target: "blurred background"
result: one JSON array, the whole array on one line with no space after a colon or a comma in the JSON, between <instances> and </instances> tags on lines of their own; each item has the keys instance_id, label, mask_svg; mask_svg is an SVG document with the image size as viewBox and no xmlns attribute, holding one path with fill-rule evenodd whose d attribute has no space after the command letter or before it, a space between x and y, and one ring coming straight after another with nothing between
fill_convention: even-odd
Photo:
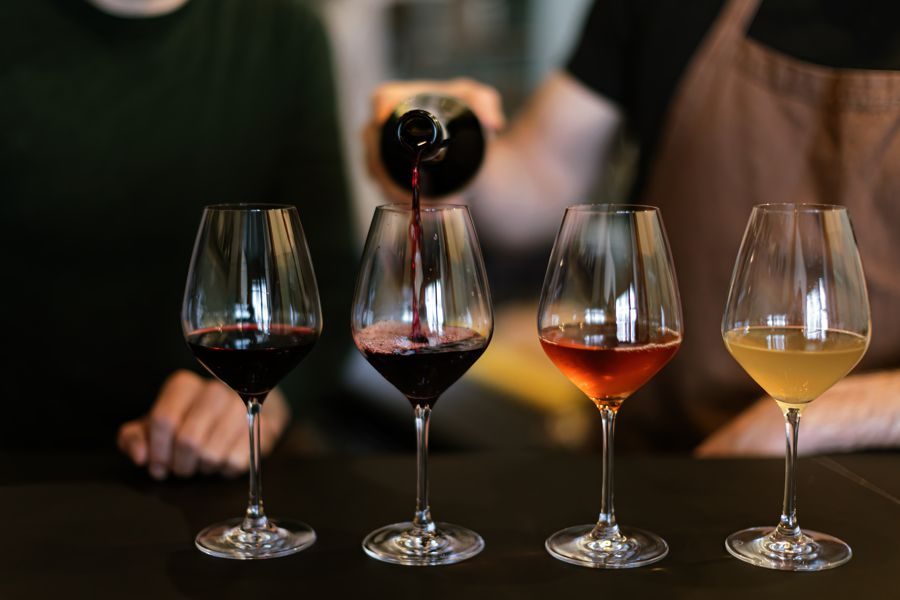
<instances>
[{"instance_id":1,"label":"blurred background","mask_svg":"<svg viewBox=\"0 0 900 600\"><path fill-rule=\"evenodd\" d=\"M225 419L201 390L215 389L185 346L179 319L188 260L203 206L212 202L289 202L298 205L316 266L327 327L315 352L283 382L296 416L287 444L299 453L408 451L414 442L409 404L351 346L349 306L362 248L374 208L387 200L366 172L362 131L372 115L372 94L379 84L393 80L471 78L497 88L511 122L553 70L565 67L590 12L595 17L586 40L619 40L611 101L627 109L610 156L604 155L577 168L597 184L578 199L582 202L620 202L642 190L679 77L714 19L722 2L659 3L661 12L640 10L644 3L615 2L615 13L593 12L590 0L19 0L0 4L8 35L0 37L0 124L0 197L4 197L3 240L12 258L3 277L9 289L0 308L13 318L5 334L18 345L5 368L11 396L31 397L39 381L38 401L25 403L26 415L7 424L4 441L13 446L110 446L122 422L146 439L159 415L146 410L177 403L179 410L161 430L182 435L191 423L244 424L240 405ZM470 203L486 262L495 312L493 340L483 357L441 398L431 437L436 448L465 450L580 449L596 447L601 426L593 405L548 361L537 339L536 307L553 239L563 214L553 190L539 212L514 211L543 226L497 244L503 226L488 230L489 196ZM664 375L645 387L623 413L617 447L626 451L687 448L689 437L714 428L759 392L716 341L715 349L669 369L684 389L677 399ZM882 3L883 12L851 10L837 0L766 3L748 37L801 60L844 68L897 71L896 38L890 30L892 3ZM736 209L717 201L731 193L689 193L731 214L727 232L715 219L706 230L736 249L742 220ZM708 317L723 304L685 278L696 316ZM194 371L193 388L160 394L160 384L180 368ZM808 135L837 140L861 129L818 116L808 123L834 124L835 132L811 128ZM585 116L557 96L549 96L580 135ZM809 165L825 165L817 187L839 194L857 185L831 185L834 172L816 157ZM884 342L886 353L865 367L895 367L896 352ZM726 252L714 252L723 282L732 268ZM690 261L700 282L712 281L706 261ZM678 226L685 248L706 236ZM519 162L501 176L527 185ZM688 220L712 214L693 205L679 214ZM584 57L605 57L606 47L584 45ZM721 404L712 411L697 396L708 391ZM288 410L281 398L282 412L267 422L286 425ZM893 299L895 278L887 277L883 298ZM591 156L573 145L564 160ZM763 172L748 151L747 173ZM307 6L320 16L325 32L309 16ZM718 338L716 318L703 331ZM637 38L650 44L645 51L632 47ZM872 219L890 238L885 219ZM828 83L822 94L843 89ZM658 78L661 58L668 74ZM697 419L696 432L683 427ZM803 147L826 148L814 140Z\"/></svg>"},{"instance_id":2,"label":"blurred background","mask_svg":"<svg viewBox=\"0 0 900 600\"><path fill-rule=\"evenodd\" d=\"M499 89L508 117L514 115L550 70L564 65L590 7L590 0L351 0L317 0L313 2L329 32L333 49L348 174L355 204L358 249L360 253L374 208L386 199L366 173L360 132L370 117L372 89L385 80L398 79L472 77ZM537 301L558 221L547 224L545 233L515 253L494 246L488 236L481 238L495 309L495 331L491 346L475 366L440 399L432 432L434 447L460 449L552 447L579 448L589 442L597 426L595 408L552 365L540 349L536 327ZM359 450L410 446L413 442L409 404L357 352L347 357L346 382L355 399L337 414L340 422L326 424L318 448L338 447ZM624 198L627 194L634 153L623 139L613 164L588 201ZM303 439L314 437L316 432L307 432ZM477 228L477 206L472 207Z\"/></svg>"},{"instance_id":3,"label":"blurred background","mask_svg":"<svg viewBox=\"0 0 900 600\"><path fill-rule=\"evenodd\" d=\"M364 240L372 210L384 201L380 192L366 175L358 133L370 116L370 95L374 87L385 80L422 78L441 79L465 76L489 83L500 91L508 114L514 114L550 69L563 63L581 28L590 0L562 0L551 3L539 0L331 0L314 0L313 6L317 8L330 33L337 73L346 151L358 212L359 239Z\"/></svg>"}]
</instances>

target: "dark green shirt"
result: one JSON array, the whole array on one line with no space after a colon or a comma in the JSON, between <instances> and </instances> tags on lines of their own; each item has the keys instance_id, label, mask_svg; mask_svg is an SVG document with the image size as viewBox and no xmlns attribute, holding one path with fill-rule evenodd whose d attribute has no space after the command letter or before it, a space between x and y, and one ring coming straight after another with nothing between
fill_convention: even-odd
<instances>
[{"instance_id":1,"label":"dark green shirt","mask_svg":"<svg viewBox=\"0 0 900 600\"><path fill-rule=\"evenodd\" d=\"M0 310L5 356L0 364L3 397L7 406L1 445L112 445L117 425L148 410L164 378L178 367L198 368L183 342L179 316L186 273L203 205L230 202L277 202L297 205L315 265L324 311L325 335L296 374L291 397L300 415L316 412L323 390L334 389L340 355L350 346L348 320L355 264L349 206L340 153L328 43L319 23L303 6L292 0L192 0L173 14L149 19L121 19L104 14L81 0L10 0L0 3L0 189L2 256Z\"/></svg>"}]
</instances>

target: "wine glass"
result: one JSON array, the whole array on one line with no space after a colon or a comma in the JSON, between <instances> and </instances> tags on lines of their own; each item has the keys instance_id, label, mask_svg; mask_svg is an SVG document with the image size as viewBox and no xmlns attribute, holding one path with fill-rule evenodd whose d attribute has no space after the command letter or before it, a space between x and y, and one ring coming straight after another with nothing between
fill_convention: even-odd
<instances>
[{"instance_id":1,"label":"wine glass","mask_svg":"<svg viewBox=\"0 0 900 600\"><path fill-rule=\"evenodd\" d=\"M437 398L479 358L489 343L493 328L492 308L481 253L467 207L448 205L423 206L418 215L410 206L397 204L377 207L371 224L355 291L352 314L352 334L359 351L378 372L408 398L414 410L417 439L417 499L413 521L390 524L370 533L362 544L367 555L394 564L425 566L451 564L471 557L481 551L485 544L479 534L457 525L433 521L429 508L427 463L429 419Z\"/></svg>"},{"instance_id":2,"label":"wine glass","mask_svg":"<svg viewBox=\"0 0 900 600\"><path fill-rule=\"evenodd\" d=\"M271 558L295 553L315 543L315 532L302 522L269 519L264 512L260 484L260 410L269 391L307 355L321 333L322 316L314 273L297 211L291 206L255 204L209 206L205 208L198 232L186 286L182 312L182 325L187 342L195 357L209 372L236 392L247 406L250 444L249 502L244 516L207 527L197 535L195 542L200 550L212 556L239 559Z\"/></svg>"},{"instance_id":3,"label":"wine glass","mask_svg":"<svg viewBox=\"0 0 900 600\"><path fill-rule=\"evenodd\" d=\"M597 568L631 568L659 561L669 552L666 542L655 534L637 528L621 528L616 521L613 505L613 443L615 416L625 400L650 379L676 354L682 340L682 320L680 302L671 256L658 208L632 205L578 205L567 208L549 260L539 307L538 326L541 345L555 366L592 400L600 411L603 430L603 471L601 509L597 524L573 526L555 533L546 540L545 547L554 558L576 565Z\"/></svg>"},{"instance_id":4,"label":"wine glass","mask_svg":"<svg viewBox=\"0 0 900 600\"><path fill-rule=\"evenodd\" d=\"M753 565L789 571L816 571L841 565L852 557L848 544L829 535L799 529L795 501L795 466L799 422L804 408L853 369L867 349L870 338L869 306L862 266L846 209L838 206L802 204L771 204L754 207L738 254L722 324L724 343L735 360L777 403L785 417L787 446L783 510L777 527L756 527L736 532L726 539L726 549L734 556Z\"/></svg>"}]
</instances>

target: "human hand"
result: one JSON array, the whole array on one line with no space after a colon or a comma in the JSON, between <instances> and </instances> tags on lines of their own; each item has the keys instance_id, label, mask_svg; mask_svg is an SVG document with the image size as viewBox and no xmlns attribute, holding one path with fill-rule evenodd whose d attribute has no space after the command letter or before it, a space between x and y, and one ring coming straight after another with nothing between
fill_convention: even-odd
<instances>
[{"instance_id":1,"label":"human hand","mask_svg":"<svg viewBox=\"0 0 900 600\"><path fill-rule=\"evenodd\" d=\"M802 412L799 449L799 454L815 454L831 452L846 452L863 449L900 447L900 371L884 371L848 377L835 385ZM702 457L753 456L783 456L785 449L784 421L777 404L769 397L759 400L709 437L695 449L695 456Z\"/></svg>"},{"instance_id":2,"label":"human hand","mask_svg":"<svg viewBox=\"0 0 900 600\"><path fill-rule=\"evenodd\" d=\"M227 476L235 476L246 471L249 465L249 450L246 407L237 394L217 380L205 379L187 370L179 370L172 374L165 382L151 410L145 417L122 424L116 439L119 447L138 466L146 466L151 476L159 480L165 479L170 472L179 477L190 477L198 472L208 474L219 472ZM270 452L290 421L290 409L282 393L276 388L268 395L261 412L261 451L264 456Z\"/></svg>"},{"instance_id":3,"label":"human hand","mask_svg":"<svg viewBox=\"0 0 900 600\"><path fill-rule=\"evenodd\" d=\"M489 135L502 129L506 123L499 92L492 87L468 78L458 78L444 81L428 80L394 81L383 83L376 88L372 95L372 108L371 119L365 126L362 133L366 163L369 173L382 188L387 196L398 201L408 201L409 192L401 188L388 176L380 157L380 138L382 126L399 103L420 93L435 93L454 97L463 101L471 108Z\"/></svg>"}]
</instances>

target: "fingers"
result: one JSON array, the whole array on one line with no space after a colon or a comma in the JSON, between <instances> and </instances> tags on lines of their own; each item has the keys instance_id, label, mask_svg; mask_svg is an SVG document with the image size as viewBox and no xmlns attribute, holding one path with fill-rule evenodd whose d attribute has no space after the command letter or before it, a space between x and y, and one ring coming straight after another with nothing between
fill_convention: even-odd
<instances>
[{"instance_id":1,"label":"fingers","mask_svg":"<svg viewBox=\"0 0 900 600\"><path fill-rule=\"evenodd\" d=\"M249 468L249 444L247 439L243 439L243 443L237 443L231 448L221 468L221 473L226 477L236 477L246 472Z\"/></svg>"},{"instance_id":2,"label":"fingers","mask_svg":"<svg viewBox=\"0 0 900 600\"><path fill-rule=\"evenodd\" d=\"M469 78L457 78L445 81L427 80L397 81L387 82L379 86L373 91L371 100L373 120L378 127L387 119L398 103L420 93L434 93L452 96L460 99L468 105L487 129L496 131L502 129L506 123L499 92L492 87Z\"/></svg>"},{"instance_id":3,"label":"fingers","mask_svg":"<svg viewBox=\"0 0 900 600\"><path fill-rule=\"evenodd\" d=\"M262 418L261 425L261 451L263 456L268 456L287 427L291 417L290 407L280 390L276 387L270 393L263 406L261 414Z\"/></svg>"},{"instance_id":4,"label":"fingers","mask_svg":"<svg viewBox=\"0 0 900 600\"><path fill-rule=\"evenodd\" d=\"M381 187L387 197L395 201L407 201L410 192L397 185L388 174L381 159L380 141L381 131L381 123L372 121L363 128L362 134L366 167L369 174Z\"/></svg>"},{"instance_id":5,"label":"fingers","mask_svg":"<svg viewBox=\"0 0 900 600\"><path fill-rule=\"evenodd\" d=\"M285 430L290 420L291 412L288 403L279 389L275 388L269 395L262 407L260 414L260 450L263 457L270 453ZM239 441L231 447L221 469L224 476L233 477L242 474L248 470L250 459L248 437L245 426L244 435L240 437Z\"/></svg>"},{"instance_id":6,"label":"fingers","mask_svg":"<svg viewBox=\"0 0 900 600\"><path fill-rule=\"evenodd\" d=\"M425 80L415 81L395 81L387 82L376 87L371 96L372 114L373 120L379 125L384 122L399 103L419 93L430 91L434 92L441 86L440 82Z\"/></svg>"},{"instance_id":7,"label":"fingers","mask_svg":"<svg viewBox=\"0 0 900 600\"><path fill-rule=\"evenodd\" d=\"M172 466L173 450L175 435L188 411L203 387L205 381L195 374L184 370L176 372L167 379L148 417L149 448L148 469L152 477L163 480L168 474Z\"/></svg>"},{"instance_id":8,"label":"fingers","mask_svg":"<svg viewBox=\"0 0 900 600\"><path fill-rule=\"evenodd\" d=\"M495 132L504 128L506 124L506 118L502 108L502 99L498 91L494 88L469 78L457 78L449 82L446 93L462 100L470 107L485 128Z\"/></svg>"},{"instance_id":9,"label":"fingers","mask_svg":"<svg viewBox=\"0 0 900 600\"><path fill-rule=\"evenodd\" d=\"M146 421L142 419L127 422L120 427L117 436L117 444L120 450L125 454L138 466L145 466L148 456L148 439L146 425Z\"/></svg>"},{"instance_id":10,"label":"fingers","mask_svg":"<svg viewBox=\"0 0 900 600\"><path fill-rule=\"evenodd\" d=\"M195 474L201 461L206 463L207 469L221 460L222 456L215 453L217 446L211 444L220 437L233 435L233 430L244 422L244 406L237 394L218 381L206 381L195 396L176 431L173 443L171 463L172 472L179 477L189 477Z\"/></svg>"},{"instance_id":11,"label":"fingers","mask_svg":"<svg viewBox=\"0 0 900 600\"><path fill-rule=\"evenodd\" d=\"M242 447L247 449L248 443L247 413L244 403L235 395L231 396L230 390L222 386L224 393L229 394L228 403L223 407L221 416L215 423L199 453L199 461L198 468L201 473L212 474L221 471L225 466L233 449Z\"/></svg>"},{"instance_id":12,"label":"fingers","mask_svg":"<svg viewBox=\"0 0 900 600\"><path fill-rule=\"evenodd\" d=\"M172 375L165 383L155 404L146 418L127 423L121 427L117 439L120 449L139 465L147 465L149 473L156 479L163 479L171 473L180 477L188 477L200 472L209 474L219 472L231 476L244 473L249 467L249 450L246 407L237 394L219 381L203 379L189 372L181 371ZM290 418L290 409L282 393L276 389L271 392L261 411L261 454L269 453L286 428Z\"/></svg>"}]
</instances>

